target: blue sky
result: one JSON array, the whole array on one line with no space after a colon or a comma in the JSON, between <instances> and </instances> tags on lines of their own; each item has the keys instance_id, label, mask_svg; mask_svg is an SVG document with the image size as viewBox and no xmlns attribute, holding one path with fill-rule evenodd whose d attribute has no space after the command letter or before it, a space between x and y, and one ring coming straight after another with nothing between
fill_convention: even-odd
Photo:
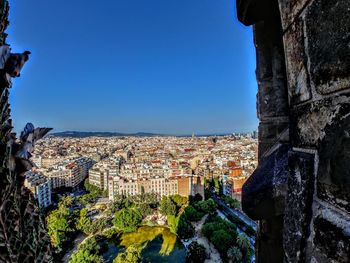
<instances>
[{"instance_id":1,"label":"blue sky","mask_svg":"<svg viewBox=\"0 0 350 263\"><path fill-rule=\"evenodd\" d=\"M17 131L29 121L38 126L49 126L58 131L71 130L92 131L147 132L179 134L206 133L222 133L240 131L250 131L256 129L257 123L255 106L257 85L255 79L255 53L252 29L237 22L234 0L78 0L49 1L45 0L11 1L9 34L8 41L15 53L28 49L32 52L31 58L23 70L20 78L14 80L11 98L13 120Z\"/></svg>"}]
</instances>

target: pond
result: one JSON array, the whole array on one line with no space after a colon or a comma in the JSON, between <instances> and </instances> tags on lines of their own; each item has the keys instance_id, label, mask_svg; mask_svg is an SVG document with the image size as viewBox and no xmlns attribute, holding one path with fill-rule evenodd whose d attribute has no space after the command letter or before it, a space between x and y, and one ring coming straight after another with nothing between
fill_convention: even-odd
<instances>
[{"instance_id":1,"label":"pond","mask_svg":"<svg viewBox=\"0 0 350 263\"><path fill-rule=\"evenodd\" d=\"M137 231L130 233L125 233L115 238L109 240L105 240L108 246L108 250L102 255L106 263L112 263L114 258L121 252L124 252L126 248L133 244L138 245L143 245L145 246L142 252L142 256L143 262L166 263L164 262L185 263L186 251L180 240L178 240L177 236L170 232L169 228L157 226L152 227L150 226L141 226Z\"/></svg>"}]
</instances>

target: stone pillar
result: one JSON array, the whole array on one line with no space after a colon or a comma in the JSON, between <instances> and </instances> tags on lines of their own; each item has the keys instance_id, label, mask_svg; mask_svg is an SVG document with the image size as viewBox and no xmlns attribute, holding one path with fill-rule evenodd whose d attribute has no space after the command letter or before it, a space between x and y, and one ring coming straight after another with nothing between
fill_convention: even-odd
<instances>
[{"instance_id":1,"label":"stone pillar","mask_svg":"<svg viewBox=\"0 0 350 263\"><path fill-rule=\"evenodd\" d=\"M254 24L255 41L257 50L258 112L260 121L259 130L261 134L259 138L259 166L243 188L242 206L246 213L254 219L260 220L257 262L349 262L350 248L350 95L350 1L346 0L237 0L238 19L246 25ZM287 93L283 88L283 83L287 83ZM279 40L283 40L283 47L277 44ZM285 61L280 58L282 51ZM285 82L284 72L286 72L287 82ZM278 241L284 245L278 247ZM269 98L274 98L271 104ZM283 132L289 126L289 131Z\"/></svg>"},{"instance_id":2,"label":"stone pillar","mask_svg":"<svg viewBox=\"0 0 350 263\"><path fill-rule=\"evenodd\" d=\"M257 109L259 121L259 166L245 184L243 188L242 205L243 209L252 219L260 221L256 249L258 262L282 262L284 257L283 242L283 219L285 198L287 191L288 165L289 137L289 105L283 41L283 34L279 9L277 1L238 1L238 16L244 24L254 24L254 41L256 49L257 65L256 75L258 84Z\"/></svg>"}]
</instances>

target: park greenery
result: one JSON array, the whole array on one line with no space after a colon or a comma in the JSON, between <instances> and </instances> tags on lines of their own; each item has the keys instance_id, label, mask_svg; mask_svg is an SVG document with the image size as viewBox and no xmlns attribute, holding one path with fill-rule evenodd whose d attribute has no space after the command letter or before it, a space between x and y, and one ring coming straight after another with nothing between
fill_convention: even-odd
<instances>
[{"instance_id":1,"label":"park greenery","mask_svg":"<svg viewBox=\"0 0 350 263\"><path fill-rule=\"evenodd\" d=\"M210 198L208 200L202 201L196 201L198 200L193 201L191 205L187 206L185 209L185 214L188 220L192 222L196 222L200 220L205 214L212 214L216 213L217 206L214 200Z\"/></svg>"},{"instance_id":2,"label":"park greenery","mask_svg":"<svg viewBox=\"0 0 350 263\"><path fill-rule=\"evenodd\" d=\"M204 246L195 241L194 241L189 245L186 257L186 263L191 263L204 262L206 258L206 251Z\"/></svg>"},{"instance_id":3,"label":"park greenery","mask_svg":"<svg viewBox=\"0 0 350 263\"><path fill-rule=\"evenodd\" d=\"M241 205L239 201L228 196L224 195L223 194L222 199L223 199L225 203L227 203L229 207L236 209L240 209L241 207Z\"/></svg>"},{"instance_id":4,"label":"park greenery","mask_svg":"<svg viewBox=\"0 0 350 263\"><path fill-rule=\"evenodd\" d=\"M87 192L87 193L77 198L77 200L80 204L85 205L92 203L99 197L104 196L104 197L107 196L107 192L105 191L100 190L99 188L89 183L87 179L84 182L84 187Z\"/></svg>"},{"instance_id":5,"label":"park greenery","mask_svg":"<svg viewBox=\"0 0 350 263\"><path fill-rule=\"evenodd\" d=\"M142 262L142 252L149 242L159 237L162 243L159 255L169 255L173 250L178 238L185 240L192 238L195 234L195 228L191 222L198 222L206 215L208 215L202 229L202 233L214 246L220 254L224 262L249 262L253 252L249 238L245 235L237 233L237 225L252 237L255 233L253 228L246 224L238 217L232 214L227 215L228 221L217 216L217 209L223 209L210 196L210 192L206 194L206 201L201 195L197 194L188 198L179 195L163 196L160 201L155 193L143 193L132 196L116 195L113 203L106 205L96 205L97 199L105 195L103 191L85 181L84 186L86 193L80 197L62 196L56 209L50 212L45 219L52 245L56 254L60 254L71 242L77 235L77 231L87 236L71 256L70 263L77 263L103 262L102 254L106 245L106 240L115 240L122 249L112 263L127 262ZM205 248L196 242L192 242L187 249L186 262L203 262L206 257ZM222 200L232 208L240 208L238 201L229 197L221 196ZM211 185L215 188L221 181L211 180ZM160 226L158 220L162 221L166 220L166 226Z\"/></svg>"},{"instance_id":6,"label":"park greenery","mask_svg":"<svg viewBox=\"0 0 350 263\"><path fill-rule=\"evenodd\" d=\"M103 192L96 187L90 184L85 180L84 186L87 193L82 196L76 197L66 196L62 196L59 201L56 209L49 212L48 213L45 220L52 246L56 255L58 256L63 252L63 248L68 246L71 241L76 235L76 229L88 235L92 235L105 229L108 223L106 218L101 218L94 220L91 219L86 208L79 209L79 207L84 206L95 201L97 197L103 196Z\"/></svg>"},{"instance_id":7,"label":"park greenery","mask_svg":"<svg viewBox=\"0 0 350 263\"><path fill-rule=\"evenodd\" d=\"M193 237L195 232L194 228L188 219L186 215L185 210L188 204L188 199L184 197L177 195L172 196L163 196L161 201L159 210L161 214L167 217L167 223L171 232L177 235L182 239L187 239Z\"/></svg>"},{"instance_id":8,"label":"park greenery","mask_svg":"<svg viewBox=\"0 0 350 263\"><path fill-rule=\"evenodd\" d=\"M98 240L94 237L87 239L86 241L79 245L78 250L72 254L71 261L70 259L69 263L102 263L104 262L101 256L98 255L99 252L101 248L97 241Z\"/></svg>"},{"instance_id":9,"label":"park greenery","mask_svg":"<svg viewBox=\"0 0 350 263\"><path fill-rule=\"evenodd\" d=\"M51 244L54 249L56 253L60 253L62 250L64 244L67 240L70 232L74 231L74 219L73 214L69 209L73 202L73 200L70 196L66 196L62 198L58 204L58 208L50 212L46 218L46 224L48 229L48 233L51 241Z\"/></svg>"},{"instance_id":10,"label":"park greenery","mask_svg":"<svg viewBox=\"0 0 350 263\"><path fill-rule=\"evenodd\" d=\"M142 261L141 253L143 249L146 246L142 245L137 245L133 244L126 249L125 252L119 253L117 257L113 260L113 263L141 263Z\"/></svg>"},{"instance_id":11,"label":"park greenery","mask_svg":"<svg viewBox=\"0 0 350 263\"><path fill-rule=\"evenodd\" d=\"M113 220L113 224L116 229L122 232L132 232L136 230L139 226L141 223L143 218L141 213L139 209L137 207L131 208L132 207L128 208L124 208L117 212L116 213Z\"/></svg>"},{"instance_id":12,"label":"park greenery","mask_svg":"<svg viewBox=\"0 0 350 263\"><path fill-rule=\"evenodd\" d=\"M203 226L202 231L203 235L209 239L210 241L219 252L223 260L230 260L234 262L249 262L253 252L250 242L249 238L244 234L238 234L236 225L225 220L216 215L212 215L208 217L206 222ZM241 258L237 261L234 261L238 259L236 258ZM240 253L236 252L239 251Z\"/></svg>"},{"instance_id":13,"label":"park greenery","mask_svg":"<svg viewBox=\"0 0 350 263\"><path fill-rule=\"evenodd\" d=\"M86 235L90 235L99 232L103 231L107 226L108 222L107 223L107 218L102 217L94 220L91 219L88 214L88 209L84 208L80 210L80 215L78 220L76 224L76 229L81 231L85 233Z\"/></svg>"}]
</instances>

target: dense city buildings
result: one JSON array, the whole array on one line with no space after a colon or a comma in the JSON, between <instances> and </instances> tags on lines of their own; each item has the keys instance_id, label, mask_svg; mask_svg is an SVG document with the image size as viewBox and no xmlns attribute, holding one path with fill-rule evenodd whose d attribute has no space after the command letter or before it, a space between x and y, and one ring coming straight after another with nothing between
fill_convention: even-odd
<instances>
[{"instance_id":1,"label":"dense city buildings","mask_svg":"<svg viewBox=\"0 0 350 263\"><path fill-rule=\"evenodd\" d=\"M257 165L257 140L248 135L229 135L231 136L185 137L165 137L161 136L145 137L101 137L71 138L49 137L38 142L32 160L37 165L37 169L50 183L53 190L62 187L76 187L87 178L89 183L106 192L109 200L113 200L116 195L123 195L127 196L145 193L155 193L159 198L177 194L183 196L199 194L204 196L204 188L206 182L214 179L221 180L223 193L239 200L242 186Z\"/></svg>"}]
</instances>

